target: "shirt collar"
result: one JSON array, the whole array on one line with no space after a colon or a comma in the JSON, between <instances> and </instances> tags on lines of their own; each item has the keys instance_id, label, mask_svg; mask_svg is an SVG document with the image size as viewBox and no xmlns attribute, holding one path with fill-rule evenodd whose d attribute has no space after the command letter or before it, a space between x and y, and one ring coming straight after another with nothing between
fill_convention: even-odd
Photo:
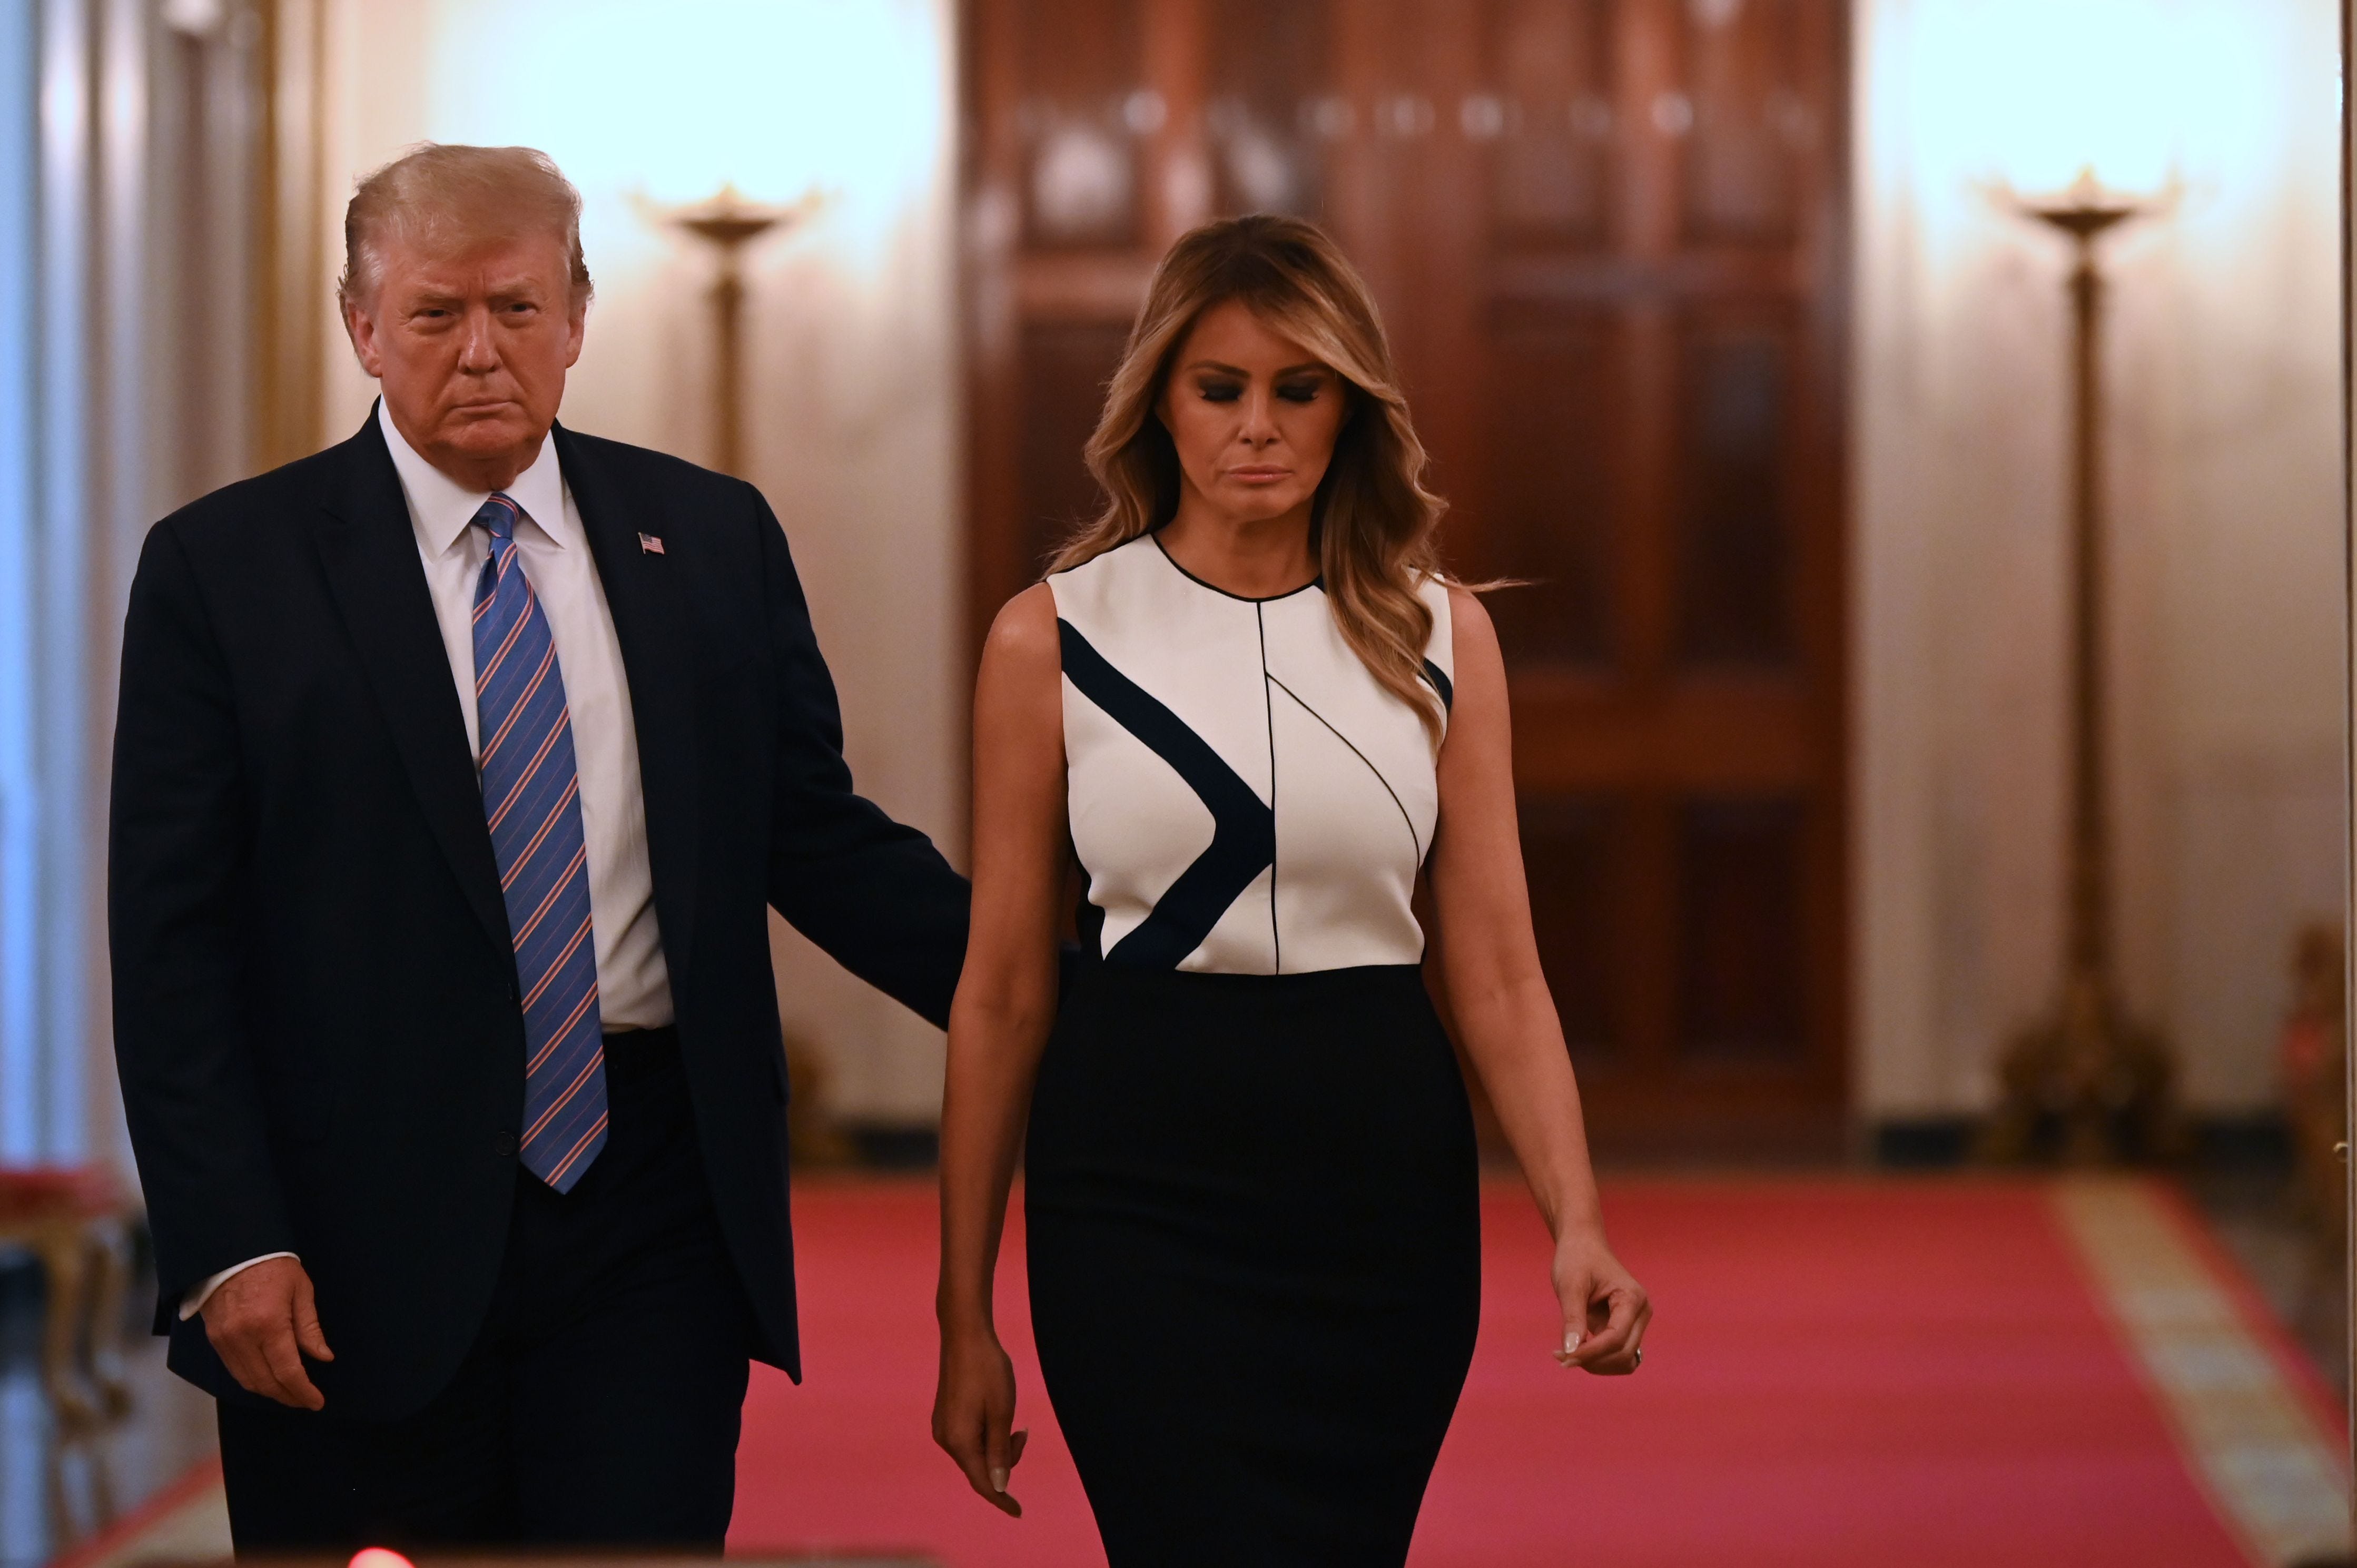
<instances>
[{"instance_id":1,"label":"shirt collar","mask_svg":"<svg viewBox=\"0 0 2357 1568\"><path fill-rule=\"evenodd\" d=\"M458 542L490 492L469 489L440 471L405 442L380 398L377 417L405 495L414 528L428 557L442 555ZM553 432L543 442L533 463L503 490L553 543L564 548L571 542L564 504L565 488Z\"/></svg>"}]
</instances>

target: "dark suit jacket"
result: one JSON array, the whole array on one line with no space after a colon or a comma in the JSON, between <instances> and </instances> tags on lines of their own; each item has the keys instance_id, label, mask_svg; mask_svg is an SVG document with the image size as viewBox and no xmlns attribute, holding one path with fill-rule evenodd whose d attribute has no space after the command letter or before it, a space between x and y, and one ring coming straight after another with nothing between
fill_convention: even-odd
<instances>
[{"instance_id":1,"label":"dark suit jacket","mask_svg":"<svg viewBox=\"0 0 2357 1568\"><path fill-rule=\"evenodd\" d=\"M272 1251L300 1254L338 1359L313 1369L331 1412L384 1418L414 1410L444 1386L483 1320L499 1266L512 1199L526 1059L512 950L475 768L396 472L374 417L350 441L193 503L151 531L129 598L113 768L109 903L117 1058L159 1266L158 1332L172 1335L171 1367L217 1394L239 1395L197 1321L176 1321L183 1294L208 1274ZM850 970L938 1024L944 1021L965 944L969 890L928 841L853 792L834 695L779 522L753 487L659 454L559 429L553 435L612 610L635 714L656 908L704 1158L721 1226L759 1321L759 1358L800 1375L783 1115L787 1090L764 906L772 907Z\"/></svg>"}]
</instances>

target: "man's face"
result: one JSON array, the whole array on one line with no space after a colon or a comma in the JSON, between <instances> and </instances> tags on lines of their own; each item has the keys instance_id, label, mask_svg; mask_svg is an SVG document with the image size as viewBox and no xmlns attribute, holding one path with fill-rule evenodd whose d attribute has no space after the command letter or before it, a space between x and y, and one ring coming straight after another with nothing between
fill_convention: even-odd
<instances>
[{"instance_id":1,"label":"man's face","mask_svg":"<svg viewBox=\"0 0 2357 1568\"><path fill-rule=\"evenodd\" d=\"M568 369L577 360L584 340L586 302L574 299L565 242L544 232L426 247L396 235L382 247L381 277L371 297L347 305L346 324L362 367L380 381L387 410L404 438L439 469L475 488L500 489L531 464L557 413Z\"/></svg>"}]
</instances>

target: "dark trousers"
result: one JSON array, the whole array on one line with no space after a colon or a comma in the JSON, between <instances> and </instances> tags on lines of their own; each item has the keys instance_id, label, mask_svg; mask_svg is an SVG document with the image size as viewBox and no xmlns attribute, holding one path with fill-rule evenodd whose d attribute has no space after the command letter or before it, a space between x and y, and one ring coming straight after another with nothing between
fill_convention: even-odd
<instances>
[{"instance_id":1,"label":"dark trousers","mask_svg":"<svg viewBox=\"0 0 2357 1568\"><path fill-rule=\"evenodd\" d=\"M479 1337L450 1383L415 1415L376 1424L275 1406L220 1405L220 1429L231 1530L239 1554L393 1546L650 1546L717 1553L733 1509L735 1456L754 1326L715 1218L673 1031L607 1036L609 1143L570 1194L558 1194L519 1167L514 1213L499 1283Z\"/></svg>"}]
</instances>

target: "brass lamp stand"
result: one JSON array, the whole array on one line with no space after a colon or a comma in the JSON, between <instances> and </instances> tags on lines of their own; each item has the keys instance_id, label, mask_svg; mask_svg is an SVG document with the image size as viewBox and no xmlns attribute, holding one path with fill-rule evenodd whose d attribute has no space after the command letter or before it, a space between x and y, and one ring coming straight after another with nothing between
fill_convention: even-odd
<instances>
[{"instance_id":1,"label":"brass lamp stand","mask_svg":"<svg viewBox=\"0 0 2357 1568\"><path fill-rule=\"evenodd\" d=\"M2171 1054L2158 1036L2127 1018L2119 996L2114 964L2103 652L2104 533L2102 516L2101 311L2104 285L2095 259L2098 242L2119 225L2158 210L2165 201L2137 202L2107 197L2087 170L2059 200L2010 200L2013 209L2070 237L2076 259L2067 285L2072 308L2072 573L2070 822L2063 992L2051 1015L2014 1039L2002 1061L2002 1100L1982 1133L1983 1155L2008 1162L2049 1153L2073 1165L2169 1156L2182 1144Z\"/></svg>"},{"instance_id":2,"label":"brass lamp stand","mask_svg":"<svg viewBox=\"0 0 2357 1568\"><path fill-rule=\"evenodd\" d=\"M743 477L743 308L746 291L741 257L746 245L774 229L792 227L810 216L822 201L816 191L788 207L748 202L732 185L724 185L718 193L705 202L668 210L655 209L655 216L712 245L717 260L716 278L708 294L714 322L713 410L716 425L715 467L732 476Z\"/></svg>"},{"instance_id":3,"label":"brass lamp stand","mask_svg":"<svg viewBox=\"0 0 2357 1568\"><path fill-rule=\"evenodd\" d=\"M815 189L787 207L749 202L730 184L724 184L718 193L704 202L671 209L640 199L643 215L694 235L714 248L717 274L708 293L714 332L712 406L716 427L714 467L735 477L744 478L743 313L746 292L742 257L747 245L772 231L793 228L815 212L825 199ZM818 1050L798 1032L787 1032L783 1044L789 1079L788 1142L795 1165L842 1165L856 1163L857 1152L827 1109L826 1067Z\"/></svg>"}]
</instances>

